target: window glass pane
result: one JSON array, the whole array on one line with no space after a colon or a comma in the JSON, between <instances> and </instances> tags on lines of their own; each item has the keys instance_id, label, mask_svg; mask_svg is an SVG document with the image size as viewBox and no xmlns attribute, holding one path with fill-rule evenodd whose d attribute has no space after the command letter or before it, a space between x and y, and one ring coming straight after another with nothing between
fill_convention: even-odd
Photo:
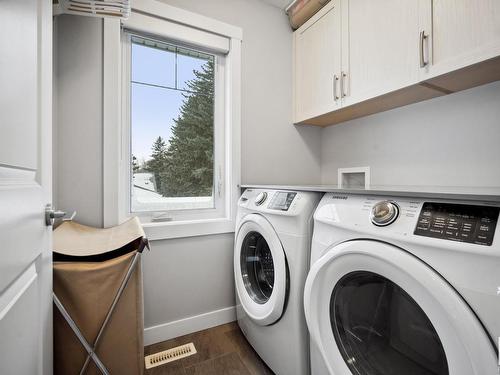
<instances>
[{"instance_id":1,"label":"window glass pane","mask_svg":"<svg viewBox=\"0 0 500 375\"><path fill-rule=\"evenodd\" d=\"M131 77L133 82L145 83L170 87L175 87L175 67L176 61L175 48L162 47L154 43L147 45L145 39L143 43L139 44L139 41L136 37L132 44L132 49L131 53L132 63Z\"/></svg>"},{"instance_id":2,"label":"window glass pane","mask_svg":"<svg viewBox=\"0 0 500 375\"><path fill-rule=\"evenodd\" d=\"M360 271L351 273L343 277L334 288L330 303L330 316L332 328L337 345L346 363L353 373L359 375L399 375L403 374L428 375L449 375L447 360L440 338L428 317L412 297L396 284L384 277L370 272Z\"/></svg>"},{"instance_id":3,"label":"window glass pane","mask_svg":"<svg viewBox=\"0 0 500 375\"><path fill-rule=\"evenodd\" d=\"M132 77L130 97L131 107L131 167L132 171L131 192L131 212L210 208L214 207L213 187L214 161L213 139L214 133L214 56L203 60L195 58L204 63L196 65L178 60L177 64L169 67L172 74L190 78L185 81L190 90L135 82ZM149 64L150 53L142 53L131 59L132 72L143 69ZM141 48L150 48L168 55L173 54L169 49L161 50L155 47L141 46ZM152 81L157 81L153 73L161 75L160 71L147 73L152 75Z\"/></svg>"},{"instance_id":4,"label":"window glass pane","mask_svg":"<svg viewBox=\"0 0 500 375\"><path fill-rule=\"evenodd\" d=\"M177 75L177 88L191 91L195 90L199 90L199 87L191 85L190 82L197 79L197 74L203 73L203 66L213 59L213 57L202 53L197 53L191 50L179 48L177 51L177 62L178 66L182 66L184 68L178 70Z\"/></svg>"}]
</instances>

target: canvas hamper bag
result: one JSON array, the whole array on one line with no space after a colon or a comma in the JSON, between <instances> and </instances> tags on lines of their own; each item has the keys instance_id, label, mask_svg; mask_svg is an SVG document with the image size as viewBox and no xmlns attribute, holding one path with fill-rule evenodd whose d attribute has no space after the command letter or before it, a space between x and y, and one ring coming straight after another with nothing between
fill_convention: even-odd
<instances>
[{"instance_id":1,"label":"canvas hamper bag","mask_svg":"<svg viewBox=\"0 0 500 375\"><path fill-rule=\"evenodd\" d=\"M62 375L77 374L107 374L132 375L143 374L144 362L143 335L143 299L141 265L141 253L148 244L138 218L133 218L114 228L101 229L85 226L71 221L63 222L54 232L53 288L54 292L54 373Z\"/></svg>"}]
</instances>

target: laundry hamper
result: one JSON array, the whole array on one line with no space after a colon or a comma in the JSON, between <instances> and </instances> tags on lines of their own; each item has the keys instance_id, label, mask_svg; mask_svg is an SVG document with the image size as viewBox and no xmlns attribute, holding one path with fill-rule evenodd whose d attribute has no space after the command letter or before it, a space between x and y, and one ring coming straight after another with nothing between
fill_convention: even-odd
<instances>
[{"instance_id":1,"label":"laundry hamper","mask_svg":"<svg viewBox=\"0 0 500 375\"><path fill-rule=\"evenodd\" d=\"M141 226L137 218L133 218L114 228L102 229L85 226L72 221L63 222L54 232L53 274L54 306L54 373L63 375L82 374L103 374L134 375L143 374L144 359L143 340L143 299L140 257L143 250L148 244Z\"/></svg>"}]
</instances>

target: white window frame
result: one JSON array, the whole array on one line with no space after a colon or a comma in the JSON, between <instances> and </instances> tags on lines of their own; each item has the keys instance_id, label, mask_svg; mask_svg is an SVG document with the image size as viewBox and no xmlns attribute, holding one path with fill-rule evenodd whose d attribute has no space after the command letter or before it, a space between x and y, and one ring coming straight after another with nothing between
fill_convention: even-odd
<instances>
[{"instance_id":1,"label":"white window frame","mask_svg":"<svg viewBox=\"0 0 500 375\"><path fill-rule=\"evenodd\" d=\"M186 46L174 41L162 39L134 31L122 31L122 134L124 155L125 160L122 164L122 175L128 182L125 188L124 201L126 211L139 217L143 223L154 222L153 217L176 222L190 220L215 219L223 217L226 209L224 180L226 172L225 163L225 108L226 104L225 97L225 55L215 53L208 50L209 46L204 46L203 52L214 55L215 88L214 93L214 150L213 199L214 207L198 209L164 210L132 212L131 201L131 173L130 162L131 152L130 148L131 144L130 98L131 66L131 35L147 38L174 45L195 49L197 47Z\"/></svg>"},{"instance_id":2,"label":"white window frame","mask_svg":"<svg viewBox=\"0 0 500 375\"><path fill-rule=\"evenodd\" d=\"M104 161L103 170L104 187L103 218L105 227L116 225L134 215L139 216L149 239L154 240L233 232L235 227L236 202L239 194L240 178L241 66L241 47L242 33L241 29L209 18L152 0L134 0L130 19L123 21L104 19L103 113L103 157ZM130 160L129 85L129 67L125 34L122 28L144 36L201 49L217 55L217 74L223 74L223 87L216 86L216 99L223 99L223 105L215 107L214 122L219 119L223 126L214 125L214 143L223 142L225 147L214 146L214 152L221 151L219 155L214 155L214 179L215 197L221 192L221 198L214 209L168 211L168 216L174 220L163 222L151 222L151 215L137 214L130 213Z\"/></svg>"}]
</instances>

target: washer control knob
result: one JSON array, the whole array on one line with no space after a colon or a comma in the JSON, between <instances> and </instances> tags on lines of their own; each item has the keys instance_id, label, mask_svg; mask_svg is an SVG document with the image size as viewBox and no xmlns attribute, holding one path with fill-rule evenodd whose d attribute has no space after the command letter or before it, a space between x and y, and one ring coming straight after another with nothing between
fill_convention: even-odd
<instances>
[{"instance_id":1,"label":"washer control knob","mask_svg":"<svg viewBox=\"0 0 500 375\"><path fill-rule=\"evenodd\" d=\"M374 225L381 226L386 226L394 222L397 218L399 214L399 209L398 205L394 202L390 201L380 201L375 204L372 209L370 217L371 221Z\"/></svg>"},{"instance_id":2,"label":"washer control knob","mask_svg":"<svg viewBox=\"0 0 500 375\"><path fill-rule=\"evenodd\" d=\"M256 196L254 201L257 206L258 206L264 203L267 198L267 192L261 192Z\"/></svg>"}]
</instances>

